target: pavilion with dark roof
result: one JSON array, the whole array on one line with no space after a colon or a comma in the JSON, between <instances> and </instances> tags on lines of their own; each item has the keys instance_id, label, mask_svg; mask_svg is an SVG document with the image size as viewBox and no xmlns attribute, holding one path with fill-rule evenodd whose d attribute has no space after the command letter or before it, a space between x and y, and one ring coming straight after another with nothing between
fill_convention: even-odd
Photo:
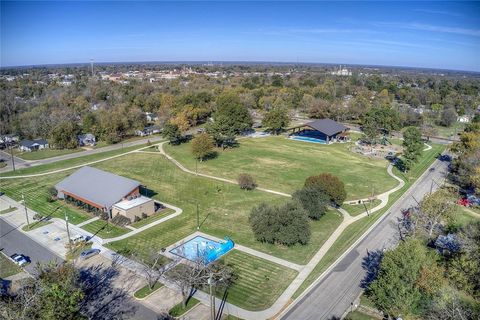
<instances>
[{"instance_id":1,"label":"pavilion with dark roof","mask_svg":"<svg viewBox=\"0 0 480 320\"><path fill-rule=\"evenodd\" d=\"M290 133L293 138L298 138L298 140L306 140L304 139L323 141L327 144L336 141L346 141L348 138L348 132L349 128L340 123L330 119L319 119L304 124L287 129Z\"/></svg>"}]
</instances>

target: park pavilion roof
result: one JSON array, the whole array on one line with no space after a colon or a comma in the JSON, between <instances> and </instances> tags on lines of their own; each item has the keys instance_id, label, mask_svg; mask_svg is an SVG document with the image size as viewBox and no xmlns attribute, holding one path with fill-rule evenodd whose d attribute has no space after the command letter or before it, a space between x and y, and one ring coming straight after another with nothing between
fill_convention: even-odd
<instances>
[{"instance_id":1,"label":"park pavilion roof","mask_svg":"<svg viewBox=\"0 0 480 320\"><path fill-rule=\"evenodd\" d=\"M295 127L296 128L305 127L309 127L322 133L328 136L331 136L350 129L342 124L330 119L326 118L327 119L320 119Z\"/></svg>"},{"instance_id":2,"label":"park pavilion roof","mask_svg":"<svg viewBox=\"0 0 480 320\"><path fill-rule=\"evenodd\" d=\"M116 203L120 201L141 185L140 182L91 167L87 166L81 168L57 184L55 187L59 192L64 192L86 200L102 206L103 207L110 208Z\"/></svg>"}]
</instances>

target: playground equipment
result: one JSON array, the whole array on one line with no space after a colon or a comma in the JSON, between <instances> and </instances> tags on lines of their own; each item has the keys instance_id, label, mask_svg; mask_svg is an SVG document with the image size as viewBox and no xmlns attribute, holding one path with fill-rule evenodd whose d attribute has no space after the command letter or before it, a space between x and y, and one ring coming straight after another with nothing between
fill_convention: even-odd
<instances>
[{"instance_id":1,"label":"playground equipment","mask_svg":"<svg viewBox=\"0 0 480 320\"><path fill-rule=\"evenodd\" d=\"M205 264L207 264L218 259L218 258L232 250L234 246L234 242L228 237L225 237L224 240L227 240L226 241L215 247L213 246L209 246L205 252L204 256L205 262Z\"/></svg>"}]
</instances>

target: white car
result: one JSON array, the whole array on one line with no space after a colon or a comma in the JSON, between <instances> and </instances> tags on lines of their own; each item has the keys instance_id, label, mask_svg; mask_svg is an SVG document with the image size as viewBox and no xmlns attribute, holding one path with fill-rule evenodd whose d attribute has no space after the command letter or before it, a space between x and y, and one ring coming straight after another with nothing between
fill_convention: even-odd
<instances>
[{"instance_id":1,"label":"white car","mask_svg":"<svg viewBox=\"0 0 480 320\"><path fill-rule=\"evenodd\" d=\"M16 265L21 266L21 267L29 263L25 256L21 254L17 254L15 253L10 257Z\"/></svg>"}]
</instances>

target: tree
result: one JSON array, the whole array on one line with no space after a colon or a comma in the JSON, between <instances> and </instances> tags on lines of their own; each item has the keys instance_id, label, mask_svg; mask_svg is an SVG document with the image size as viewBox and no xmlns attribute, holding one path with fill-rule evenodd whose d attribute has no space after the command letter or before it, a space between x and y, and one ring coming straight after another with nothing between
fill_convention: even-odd
<instances>
[{"instance_id":1,"label":"tree","mask_svg":"<svg viewBox=\"0 0 480 320\"><path fill-rule=\"evenodd\" d=\"M262 242L273 243L278 243L284 245L290 246L298 243L303 244L307 244L310 237L310 228L307 213L298 202L288 202L282 206L273 206L263 203L252 209L249 219L250 224L257 240Z\"/></svg>"},{"instance_id":2,"label":"tree","mask_svg":"<svg viewBox=\"0 0 480 320\"><path fill-rule=\"evenodd\" d=\"M427 230L428 236L432 237L433 232L438 225L444 220L450 219L455 210L455 203L453 198L451 192L445 189L440 189L425 197L420 203L420 218L423 222Z\"/></svg>"},{"instance_id":3,"label":"tree","mask_svg":"<svg viewBox=\"0 0 480 320\"><path fill-rule=\"evenodd\" d=\"M346 199L347 195L344 184L339 178L329 173L323 173L316 176L311 176L306 179L305 183L305 187L317 189L319 193L323 193L329 196L331 202L332 202L338 206L341 206Z\"/></svg>"},{"instance_id":4,"label":"tree","mask_svg":"<svg viewBox=\"0 0 480 320\"><path fill-rule=\"evenodd\" d=\"M230 136L232 134L239 134L252 128L253 121L246 107L244 107L239 97L233 93L227 93L219 96L217 100L217 109L213 115L214 124L207 128L207 133L210 129L214 135L215 140L215 134L218 135Z\"/></svg>"},{"instance_id":5,"label":"tree","mask_svg":"<svg viewBox=\"0 0 480 320\"><path fill-rule=\"evenodd\" d=\"M179 144L182 138L182 135L178 125L167 122L164 127L162 132L162 136L166 139L169 140L169 143L174 145Z\"/></svg>"},{"instance_id":6,"label":"tree","mask_svg":"<svg viewBox=\"0 0 480 320\"><path fill-rule=\"evenodd\" d=\"M298 201L308 214L309 218L316 220L320 219L326 212L328 205L330 201L330 198L327 194L320 191L319 188L311 187L305 187L300 190L296 191L292 196L294 200Z\"/></svg>"},{"instance_id":7,"label":"tree","mask_svg":"<svg viewBox=\"0 0 480 320\"><path fill-rule=\"evenodd\" d=\"M164 256L155 250L151 249L149 253L141 258L139 257L136 259L142 266L143 273L145 276L148 285L150 289L153 289L155 285L160 279L166 270L165 267L167 261L168 263L168 259Z\"/></svg>"},{"instance_id":8,"label":"tree","mask_svg":"<svg viewBox=\"0 0 480 320\"><path fill-rule=\"evenodd\" d=\"M399 115L397 111L389 107L385 106L379 106L371 109L366 113L363 119L363 131L368 141L374 142L382 132L388 135L391 131L399 129L400 125L400 120Z\"/></svg>"},{"instance_id":9,"label":"tree","mask_svg":"<svg viewBox=\"0 0 480 320\"><path fill-rule=\"evenodd\" d=\"M200 258L188 264L179 264L174 268L168 272L168 278L180 289L182 296L182 306L185 308L194 288L200 288L208 285L210 280L216 286L223 286L227 287L235 281L235 275L234 271L230 266L217 261L209 264L204 263L203 259Z\"/></svg>"},{"instance_id":10,"label":"tree","mask_svg":"<svg viewBox=\"0 0 480 320\"><path fill-rule=\"evenodd\" d=\"M388 314L395 317L413 315L420 313L421 307L428 299L431 295L425 288L429 290L435 288L440 290L439 284L437 280L442 277L442 270L437 267L434 256L428 253L426 248L417 240L411 239L400 243L395 249L386 252L381 262L377 277L370 285L368 289L368 293L377 307ZM427 271L434 274L424 275L423 273Z\"/></svg>"},{"instance_id":11,"label":"tree","mask_svg":"<svg viewBox=\"0 0 480 320\"><path fill-rule=\"evenodd\" d=\"M253 190L257 186L255 181L253 177L251 175L244 173L240 173L237 179L239 185L241 189L249 190Z\"/></svg>"},{"instance_id":12,"label":"tree","mask_svg":"<svg viewBox=\"0 0 480 320\"><path fill-rule=\"evenodd\" d=\"M192 152L196 159L198 159L202 161L209 156L213 154L214 150L214 141L211 136L206 133L202 133L198 135L192 140L191 146Z\"/></svg>"},{"instance_id":13,"label":"tree","mask_svg":"<svg viewBox=\"0 0 480 320\"><path fill-rule=\"evenodd\" d=\"M451 125L457 121L457 114L454 108L446 108L441 114L441 124L446 127L450 127Z\"/></svg>"},{"instance_id":14,"label":"tree","mask_svg":"<svg viewBox=\"0 0 480 320\"><path fill-rule=\"evenodd\" d=\"M421 137L421 133L419 129L415 127L408 127L403 134L403 143L404 149L403 153L404 163L405 167L407 170L411 168L413 164L417 162L421 154L423 147L423 143Z\"/></svg>"},{"instance_id":15,"label":"tree","mask_svg":"<svg viewBox=\"0 0 480 320\"><path fill-rule=\"evenodd\" d=\"M37 276L33 279L29 279L23 284L15 295L8 300L0 303L0 313L8 319L62 319L69 320L84 319L80 312L81 303L84 298L84 294L82 287L78 270L71 264L67 263L59 265L51 261L50 263L37 265ZM6 304L5 308L1 304Z\"/></svg>"},{"instance_id":16,"label":"tree","mask_svg":"<svg viewBox=\"0 0 480 320\"><path fill-rule=\"evenodd\" d=\"M279 134L282 131L288 126L289 120L288 114L286 109L281 107L276 107L266 113L262 121L262 126L269 130L275 134Z\"/></svg>"},{"instance_id":17,"label":"tree","mask_svg":"<svg viewBox=\"0 0 480 320\"><path fill-rule=\"evenodd\" d=\"M77 134L79 133L79 129L75 123L71 121L64 121L55 126L51 133L52 143L56 148L61 149L73 149L78 147L78 143Z\"/></svg>"}]
</instances>

